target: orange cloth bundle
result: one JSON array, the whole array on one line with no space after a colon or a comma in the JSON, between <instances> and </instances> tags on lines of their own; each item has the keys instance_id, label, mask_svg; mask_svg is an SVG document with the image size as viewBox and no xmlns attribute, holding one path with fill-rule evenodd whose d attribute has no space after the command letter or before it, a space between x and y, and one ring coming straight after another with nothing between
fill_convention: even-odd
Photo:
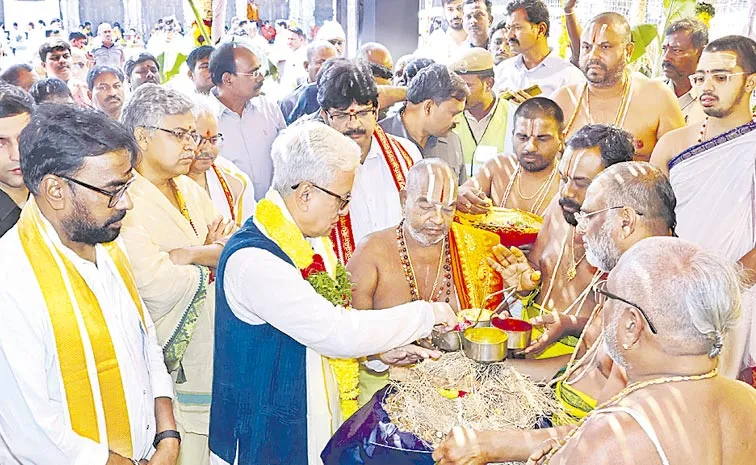
<instances>
[{"instance_id":1,"label":"orange cloth bundle","mask_svg":"<svg viewBox=\"0 0 756 465\"><path fill-rule=\"evenodd\" d=\"M535 214L526 211L515 209L492 207L487 214L474 215L457 212L454 220L459 223L495 233L499 236L501 244L508 247L513 246L520 246L534 243L543 223L543 218Z\"/></svg>"}]
</instances>

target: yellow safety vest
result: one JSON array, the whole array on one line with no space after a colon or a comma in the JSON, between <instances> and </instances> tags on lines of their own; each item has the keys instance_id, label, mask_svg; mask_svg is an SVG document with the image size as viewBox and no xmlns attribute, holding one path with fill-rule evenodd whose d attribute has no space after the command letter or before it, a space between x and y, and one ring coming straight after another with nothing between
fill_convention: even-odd
<instances>
[{"instance_id":1,"label":"yellow safety vest","mask_svg":"<svg viewBox=\"0 0 756 465\"><path fill-rule=\"evenodd\" d=\"M467 174L472 178L488 161L504 151L507 126L508 110L508 103L498 98L494 107L492 116L481 140L477 142L467 119L467 115L463 112L459 122L454 131L461 140Z\"/></svg>"}]
</instances>

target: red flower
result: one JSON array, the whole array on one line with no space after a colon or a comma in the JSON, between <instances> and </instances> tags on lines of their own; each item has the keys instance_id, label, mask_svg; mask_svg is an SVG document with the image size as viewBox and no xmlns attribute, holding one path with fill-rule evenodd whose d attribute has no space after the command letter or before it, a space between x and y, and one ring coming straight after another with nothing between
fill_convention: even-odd
<instances>
[{"instance_id":1,"label":"red flower","mask_svg":"<svg viewBox=\"0 0 756 465\"><path fill-rule=\"evenodd\" d=\"M313 263L304 269L300 270L304 279L308 279L312 275L323 272L326 272L326 269L324 261L321 255L317 254L313 254Z\"/></svg>"}]
</instances>

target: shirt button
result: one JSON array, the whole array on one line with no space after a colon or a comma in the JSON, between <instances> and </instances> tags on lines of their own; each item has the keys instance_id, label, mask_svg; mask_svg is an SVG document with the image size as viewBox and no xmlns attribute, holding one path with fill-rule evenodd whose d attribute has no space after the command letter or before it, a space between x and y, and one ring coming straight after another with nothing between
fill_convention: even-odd
<instances>
[{"instance_id":1,"label":"shirt button","mask_svg":"<svg viewBox=\"0 0 756 465\"><path fill-rule=\"evenodd\" d=\"M150 430L150 425L147 425L147 430Z\"/></svg>"}]
</instances>

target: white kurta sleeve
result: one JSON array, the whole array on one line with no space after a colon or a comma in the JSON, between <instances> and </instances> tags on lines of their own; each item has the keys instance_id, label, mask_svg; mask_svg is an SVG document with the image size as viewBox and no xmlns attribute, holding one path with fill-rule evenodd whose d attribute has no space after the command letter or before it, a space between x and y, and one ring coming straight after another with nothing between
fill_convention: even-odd
<instances>
[{"instance_id":1,"label":"white kurta sleeve","mask_svg":"<svg viewBox=\"0 0 756 465\"><path fill-rule=\"evenodd\" d=\"M40 313L39 309L25 304L23 293L6 292L0 289L0 300L3 304L1 309L3 322L0 326L0 344L6 357L14 379L38 427L50 442L60 449L60 454L66 463L77 465L91 465L106 464L109 454L107 446L99 444L74 432L68 421L53 404L60 399L50 399L47 388L49 383L48 370L59 370L57 362L53 363L49 355L56 350L51 328ZM1 416L6 417L18 406L4 397L0 405ZM34 435L31 431L25 429L14 432L25 436ZM0 381L0 386L4 386L8 381L4 376ZM11 442L7 445L12 448L17 446ZM30 439L36 443L40 438ZM37 463L50 463L45 460Z\"/></svg>"},{"instance_id":2,"label":"white kurta sleeve","mask_svg":"<svg viewBox=\"0 0 756 465\"><path fill-rule=\"evenodd\" d=\"M260 324L267 322L304 345L326 356L340 358L355 358L384 352L430 335L435 320L431 304L422 301L414 302L379 311L351 311L334 306L321 296L302 278L299 270L266 251L254 248L245 248L234 253L227 264L224 276L224 289L232 310L239 319L251 324Z\"/></svg>"},{"instance_id":3,"label":"white kurta sleeve","mask_svg":"<svg viewBox=\"0 0 756 465\"><path fill-rule=\"evenodd\" d=\"M4 353L0 346L0 395L4 404L0 411L0 450L5 449L22 465L34 465L38 464L53 465L62 465L67 463L60 449L54 445L35 422L33 414L28 406ZM7 458L0 452L0 463L6 463Z\"/></svg>"},{"instance_id":4,"label":"white kurta sleeve","mask_svg":"<svg viewBox=\"0 0 756 465\"><path fill-rule=\"evenodd\" d=\"M156 398L163 397L174 398L173 384L172 379L168 373L164 360L164 355L161 347L158 342L156 330L152 319L149 312L145 311L144 316L147 332L148 342L148 351L150 375L150 379L153 396Z\"/></svg>"}]
</instances>

